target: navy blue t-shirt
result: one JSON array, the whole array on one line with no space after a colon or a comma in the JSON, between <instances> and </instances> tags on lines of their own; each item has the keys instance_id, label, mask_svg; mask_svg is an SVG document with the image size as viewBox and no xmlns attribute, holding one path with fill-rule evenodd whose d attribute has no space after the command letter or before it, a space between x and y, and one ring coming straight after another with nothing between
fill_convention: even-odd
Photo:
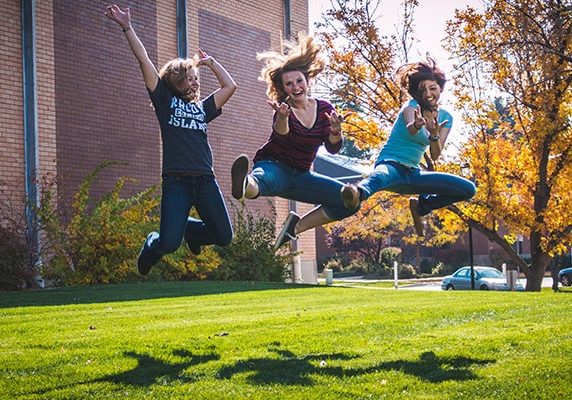
<instances>
[{"instance_id":1,"label":"navy blue t-shirt","mask_svg":"<svg viewBox=\"0 0 572 400\"><path fill-rule=\"evenodd\" d=\"M175 96L160 78L154 92L148 91L151 99L160 125L163 149L162 176L183 174L196 175L214 175L212 156L212 151L208 142L207 133L207 123L219 116L223 110L216 108L213 94L198 102L188 102Z\"/></svg>"}]
</instances>

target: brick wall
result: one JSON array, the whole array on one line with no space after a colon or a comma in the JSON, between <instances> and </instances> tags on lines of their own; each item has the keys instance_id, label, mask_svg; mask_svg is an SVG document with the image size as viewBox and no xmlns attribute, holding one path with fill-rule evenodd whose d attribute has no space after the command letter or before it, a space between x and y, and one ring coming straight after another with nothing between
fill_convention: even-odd
<instances>
[{"instance_id":1,"label":"brick wall","mask_svg":"<svg viewBox=\"0 0 572 400\"><path fill-rule=\"evenodd\" d=\"M105 170L93 189L95 194L108 190L119 176L126 175L137 179L139 183L129 189L133 191L158 182L160 178L160 141L159 128L137 63L120 28L103 14L105 8L102 3L87 0L65 1L54 1L53 13L54 35L56 124L57 166L60 192L68 199L89 172L105 160L128 162L126 166ZM121 7L131 6L132 21L135 30L145 45L152 60L157 61L157 10L154 2L120 2Z\"/></svg>"},{"instance_id":2,"label":"brick wall","mask_svg":"<svg viewBox=\"0 0 572 400\"><path fill-rule=\"evenodd\" d=\"M2 22L0 26L0 71L0 172L0 194L2 203L6 202L18 206L21 198L24 194L24 156L23 123L22 70L22 58L20 1L14 0L1 0L0 5L2 12Z\"/></svg>"},{"instance_id":3,"label":"brick wall","mask_svg":"<svg viewBox=\"0 0 572 400\"><path fill-rule=\"evenodd\" d=\"M159 182L161 166L160 131L138 66L119 27L104 15L105 3L88 0L43 0L36 3L36 35L39 153L39 175L52 174L57 177L57 187L64 206L88 173L105 160L121 161L127 163L106 170L95 184L93 193L97 196L110 189L120 176L129 176L138 180L126 188L126 195ZM189 0L187 11L189 56L194 54L200 46L224 65L238 83L239 89L223 110L223 114L209 125L209 136L215 160L214 168L222 189L230 203L230 166L237 155L244 153L251 157L270 135L272 111L266 103L265 84L257 80L262 64L256 60L256 53L270 49L278 49L283 28L283 0L224 0L205 2ZM0 86L2 117L0 128L0 144L3 150L0 156L0 186L6 195L19 200L24 193L23 109L22 88L21 2L17 0L0 0L3 17L0 23L0 59L2 63ZM130 7L134 28L146 47L151 59L158 68L177 55L176 2L164 0L140 2L124 0L116 2L121 8ZM259 199L247 202L249 209L268 213L271 207L276 207L278 228L288 213L288 201L280 199ZM308 29L307 0L292 0L292 32ZM299 245L305 259L315 258L313 232L301 236ZM203 96L215 89L218 83L208 70L203 70L201 78ZM299 205L297 210L302 213L311 207Z\"/></svg>"}]
</instances>

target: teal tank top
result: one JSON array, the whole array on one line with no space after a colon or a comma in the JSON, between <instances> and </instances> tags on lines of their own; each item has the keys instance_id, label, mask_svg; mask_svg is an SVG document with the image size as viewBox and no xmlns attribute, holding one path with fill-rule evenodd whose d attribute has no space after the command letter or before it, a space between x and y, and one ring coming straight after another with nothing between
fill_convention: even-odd
<instances>
[{"instance_id":1,"label":"teal tank top","mask_svg":"<svg viewBox=\"0 0 572 400\"><path fill-rule=\"evenodd\" d=\"M428 138L429 134L425 127L421 128L418 133L414 135L409 133L407 129L403 113L404 109L409 106L415 108L418 106L418 102L413 98L403 105L399 112L397 119L392 128L389 138L381 150L376 162L376 165L384 161L395 161L410 167L418 168L423 155L430 143ZM437 119L440 124L447 119L448 121L445 127L450 129L452 126L453 119L451 114L445 110L440 108L438 111L438 115Z\"/></svg>"}]
</instances>

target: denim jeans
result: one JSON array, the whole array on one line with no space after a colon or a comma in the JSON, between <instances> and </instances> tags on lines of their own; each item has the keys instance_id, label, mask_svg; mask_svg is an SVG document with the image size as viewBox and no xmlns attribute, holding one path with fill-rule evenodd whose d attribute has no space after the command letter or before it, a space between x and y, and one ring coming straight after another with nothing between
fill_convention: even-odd
<instances>
[{"instance_id":1,"label":"denim jeans","mask_svg":"<svg viewBox=\"0 0 572 400\"><path fill-rule=\"evenodd\" d=\"M375 167L373 173L358 184L364 201L375 193L384 190L402 194L419 194L419 215L427 215L433 210L445 207L456 202L469 200L475 195L476 187L471 181L461 177L447 173L428 171L422 171L418 168L411 168L393 161L383 161Z\"/></svg>"},{"instance_id":2,"label":"denim jeans","mask_svg":"<svg viewBox=\"0 0 572 400\"><path fill-rule=\"evenodd\" d=\"M162 182L161 219L159 237L155 239L143 253L141 257L148 257L157 261L164 255L177 251L184 237L190 244L203 245L215 244L221 246L230 244L233 233L227 209L217 182L213 176L164 176ZM193 205L201 219L188 217Z\"/></svg>"},{"instance_id":3,"label":"denim jeans","mask_svg":"<svg viewBox=\"0 0 572 400\"><path fill-rule=\"evenodd\" d=\"M275 196L311 204L322 205L326 214L333 220L340 220L357 212L359 207L354 210L349 210L345 208L341 199L340 193L343 183L339 181L329 177L309 171L300 171L284 163L273 160L262 160L255 163L251 175L258 183L260 196Z\"/></svg>"}]
</instances>

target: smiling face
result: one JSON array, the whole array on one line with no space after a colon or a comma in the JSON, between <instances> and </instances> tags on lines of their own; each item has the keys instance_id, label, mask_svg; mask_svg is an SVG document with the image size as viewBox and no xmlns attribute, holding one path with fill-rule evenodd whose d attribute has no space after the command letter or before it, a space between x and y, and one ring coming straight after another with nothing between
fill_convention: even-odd
<instances>
[{"instance_id":1,"label":"smiling face","mask_svg":"<svg viewBox=\"0 0 572 400\"><path fill-rule=\"evenodd\" d=\"M181 80L178 86L182 98L187 101L192 101L198 98L200 86L199 81L198 71L194 68L188 68L186 72L186 77Z\"/></svg>"},{"instance_id":2,"label":"smiling face","mask_svg":"<svg viewBox=\"0 0 572 400\"><path fill-rule=\"evenodd\" d=\"M419 94L420 98L416 99L419 101L423 109L435 110L438 108L438 104L441 92L442 92L441 88L437 82L433 80L424 80L419 83Z\"/></svg>"},{"instance_id":3,"label":"smiling face","mask_svg":"<svg viewBox=\"0 0 572 400\"><path fill-rule=\"evenodd\" d=\"M305 75L300 71L290 71L282 73L282 84L284 92L288 96L291 101L298 102L307 100L308 90L308 84Z\"/></svg>"}]
</instances>

